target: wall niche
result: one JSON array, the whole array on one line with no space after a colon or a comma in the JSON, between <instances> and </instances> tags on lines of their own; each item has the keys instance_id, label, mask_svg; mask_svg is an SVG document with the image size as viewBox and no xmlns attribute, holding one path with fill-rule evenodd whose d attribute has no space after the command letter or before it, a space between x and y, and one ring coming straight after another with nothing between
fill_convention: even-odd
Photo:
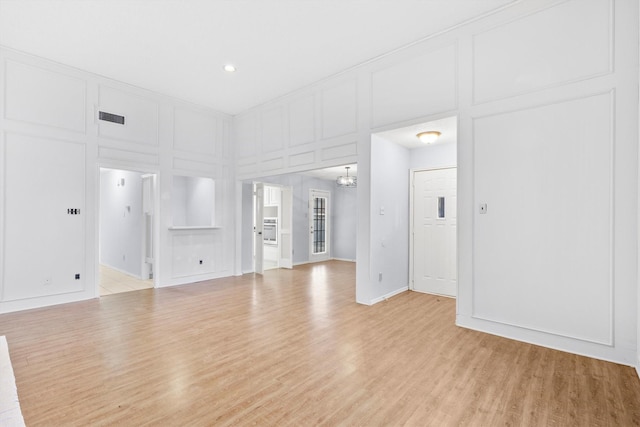
<instances>
[{"instance_id":1,"label":"wall niche","mask_svg":"<svg viewBox=\"0 0 640 427\"><path fill-rule=\"evenodd\" d=\"M210 178L202 177L180 176L177 175L173 177L172 188L172 229L191 228L215 228L215 185L215 181Z\"/></svg>"}]
</instances>

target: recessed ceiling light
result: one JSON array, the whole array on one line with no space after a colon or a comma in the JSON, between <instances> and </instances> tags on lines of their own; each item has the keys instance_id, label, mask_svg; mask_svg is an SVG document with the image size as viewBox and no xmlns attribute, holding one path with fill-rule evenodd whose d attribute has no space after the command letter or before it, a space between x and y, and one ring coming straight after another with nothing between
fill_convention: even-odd
<instances>
[{"instance_id":1,"label":"recessed ceiling light","mask_svg":"<svg viewBox=\"0 0 640 427\"><path fill-rule=\"evenodd\" d=\"M226 72L232 73L236 71L236 67L234 65L230 64L225 64L223 68Z\"/></svg>"},{"instance_id":2,"label":"recessed ceiling light","mask_svg":"<svg viewBox=\"0 0 640 427\"><path fill-rule=\"evenodd\" d=\"M428 131L426 132L422 132L417 134L416 136L424 143L430 144L431 143L435 142L441 134L440 132L436 131Z\"/></svg>"}]
</instances>

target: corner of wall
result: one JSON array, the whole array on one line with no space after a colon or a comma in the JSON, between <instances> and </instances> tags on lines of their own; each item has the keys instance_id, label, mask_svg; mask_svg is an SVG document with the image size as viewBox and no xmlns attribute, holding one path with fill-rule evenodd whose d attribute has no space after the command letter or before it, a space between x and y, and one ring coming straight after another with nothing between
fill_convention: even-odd
<instances>
[{"instance_id":1,"label":"corner of wall","mask_svg":"<svg viewBox=\"0 0 640 427\"><path fill-rule=\"evenodd\" d=\"M406 285L384 295L374 299L371 301L370 305L373 305L383 301L385 301L394 296L407 291L408 291L410 286Z\"/></svg>"}]
</instances>

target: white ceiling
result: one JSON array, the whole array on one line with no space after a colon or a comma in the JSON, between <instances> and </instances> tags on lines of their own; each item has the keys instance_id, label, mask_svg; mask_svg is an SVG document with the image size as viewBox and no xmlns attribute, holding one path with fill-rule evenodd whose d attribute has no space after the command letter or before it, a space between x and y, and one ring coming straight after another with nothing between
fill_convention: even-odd
<instances>
[{"instance_id":1,"label":"white ceiling","mask_svg":"<svg viewBox=\"0 0 640 427\"><path fill-rule=\"evenodd\" d=\"M236 114L347 69L388 52L508 4L514 0L0 0L0 45L29 53L111 78L232 114ZM225 63L234 63L239 71L233 74L222 72Z\"/></svg>"},{"instance_id":2,"label":"white ceiling","mask_svg":"<svg viewBox=\"0 0 640 427\"><path fill-rule=\"evenodd\" d=\"M403 146L409 149L420 148L425 147L425 143L421 142L417 137L417 133L429 131L439 131L441 134L437 141L432 144L457 143L457 116L437 120L382 132L375 134L386 140Z\"/></svg>"}]
</instances>

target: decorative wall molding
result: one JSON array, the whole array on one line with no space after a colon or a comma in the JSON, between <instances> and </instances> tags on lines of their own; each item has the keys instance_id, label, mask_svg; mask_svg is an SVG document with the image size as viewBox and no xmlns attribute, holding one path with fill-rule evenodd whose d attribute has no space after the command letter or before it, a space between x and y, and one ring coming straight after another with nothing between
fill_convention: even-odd
<instances>
[{"instance_id":1,"label":"decorative wall molding","mask_svg":"<svg viewBox=\"0 0 640 427\"><path fill-rule=\"evenodd\" d=\"M5 96L5 119L21 121L37 125L41 125L86 134L86 116L85 109L87 93L87 84L85 80L72 76L66 75L43 66L24 63L9 59L4 59L5 77L3 84Z\"/></svg>"},{"instance_id":2,"label":"decorative wall molding","mask_svg":"<svg viewBox=\"0 0 640 427\"><path fill-rule=\"evenodd\" d=\"M614 72L614 0L602 0L587 2L571 0L554 4L526 15L520 16L473 35L473 104L479 104L581 81ZM589 21L574 21L574 16L581 16ZM606 52L604 56L598 57L599 52Z\"/></svg>"},{"instance_id":3,"label":"decorative wall molding","mask_svg":"<svg viewBox=\"0 0 640 427\"><path fill-rule=\"evenodd\" d=\"M594 167L582 166L585 178L595 180L599 185L582 181L567 189L566 204L557 205L545 203L541 206L535 201L539 194L527 193L534 201L531 207L534 211L559 208L556 221L562 221L562 212L586 212L599 214L598 221L582 225L585 232L578 234L592 236L601 240L580 244L581 251L562 251L568 269L575 271L575 256L589 257L588 254L598 250L605 250L607 254L593 254L578 270L583 271L587 268L593 270L593 274L583 278L573 277L565 283L567 287L572 286L563 292L562 287L555 287L554 291L548 289L548 297L557 303L544 309L546 322L555 317L564 318L576 295L583 291L581 306L590 307L589 311L583 313L583 317L569 322L557 322L546 325L540 323L541 319L527 313L523 306L517 312L520 319L528 317L539 320L522 321L509 320L511 315L501 312L496 301L500 299L500 295L494 295L490 315L486 314L487 308L480 309L478 293L482 285L477 276L479 267L485 263L477 260L487 254L488 248L479 246L481 238L486 242L487 236L478 238L480 232L492 226L487 223L488 216L479 216L475 211L473 219L474 223L472 289L472 318L483 320L613 347L613 326L615 321L614 294L615 251L614 246L615 225L614 220L614 159L614 131L615 127L614 90L605 93L591 94L493 114L473 118L474 147L473 154L473 163L483 165L483 159L478 159L478 124L485 120L492 120L491 128L501 127L503 136L510 130L493 121L500 120L504 123L511 123L519 128L518 132L535 132L531 126L541 126L549 139L564 126L577 127L572 121L580 120L575 114L586 117L588 130L581 137L574 136L574 143L578 148L573 153L586 156L581 161ZM562 159L556 158L545 163L538 163L539 152L526 139L522 148L529 164L534 162L537 169L544 170L549 179L562 171L565 166L573 171L573 176L577 176L579 166L571 166L574 157L567 154ZM485 193L479 194L478 185L487 186L486 179L478 176L479 170L474 169L474 206L491 201L486 199L489 195ZM518 271L522 282L528 282L532 273L523 268ZM598 322L599 332L595 330L595 325L585 332L584 326L601 317L604 323ZM527 303L531 309L540 310L541 301L529 300ZM491 240L492 246L501 245L499 235L492 234ZM561 241L559 236L553 248L547 248L547 252L560 250ZM512 206L508 208L512 218L523 211ZM590 197L580 196L579 191L586 186L590 189ZM575 215L566 220L574 224L570 230L577 229L578 220ZM492 280L491 288L497 293L502 281ZM536 258L529 253L530 248L523 248L523 255L536 262ZM551 262L545 255L541 255L537 261L545 264ZM511 181L518 180L518 175L505 172ZM522 138L514 134L509 140L514 143ZM512 229L510 238L516 240L520 238ZM501 144L500 139L491 138L492 145ZM493 212L500 212L501 206L494 203ZM558 268L557 264L548 266L549 273ZM545 281L550 282L560 279L553 275ZM606 284L592 281L599 278L606 279ZM605 218L607 222L606 231L601 227ZM548 285L541 283L545 279L539 278L541 289ZM571 140L564 138L563 145L569 144ZM567 115L566 120L561 119L562 111ZM491 256L503 258L499 254L492 252ZM505 153L512 161L516 161L515 157ZM486 301L487 295L486 288L482 295ZM593 246L593 250L586 250L586 246ZM509 260L503 259L503 263L510 264ZM545 118L551 122L546 123L542 122ZM535 294L540 298L540 289ZM567 178L558 182L569 182ZM499 176L494 174L493 182ZM590 199L599 201L596 205ZM499 167L493 172L500 173ZM572 237L573 242L579 235ZM608 111L603 117L602 111ZM521 190L527 192L527 186ZM572 289L579 284L579 289ZM511 227L508 223L503 227ZM500 278L504 275L496 273ZM535 124L531 121L537 118ZM556 307L560 303L562 308Z\"/></svg>"}]
</instances>

